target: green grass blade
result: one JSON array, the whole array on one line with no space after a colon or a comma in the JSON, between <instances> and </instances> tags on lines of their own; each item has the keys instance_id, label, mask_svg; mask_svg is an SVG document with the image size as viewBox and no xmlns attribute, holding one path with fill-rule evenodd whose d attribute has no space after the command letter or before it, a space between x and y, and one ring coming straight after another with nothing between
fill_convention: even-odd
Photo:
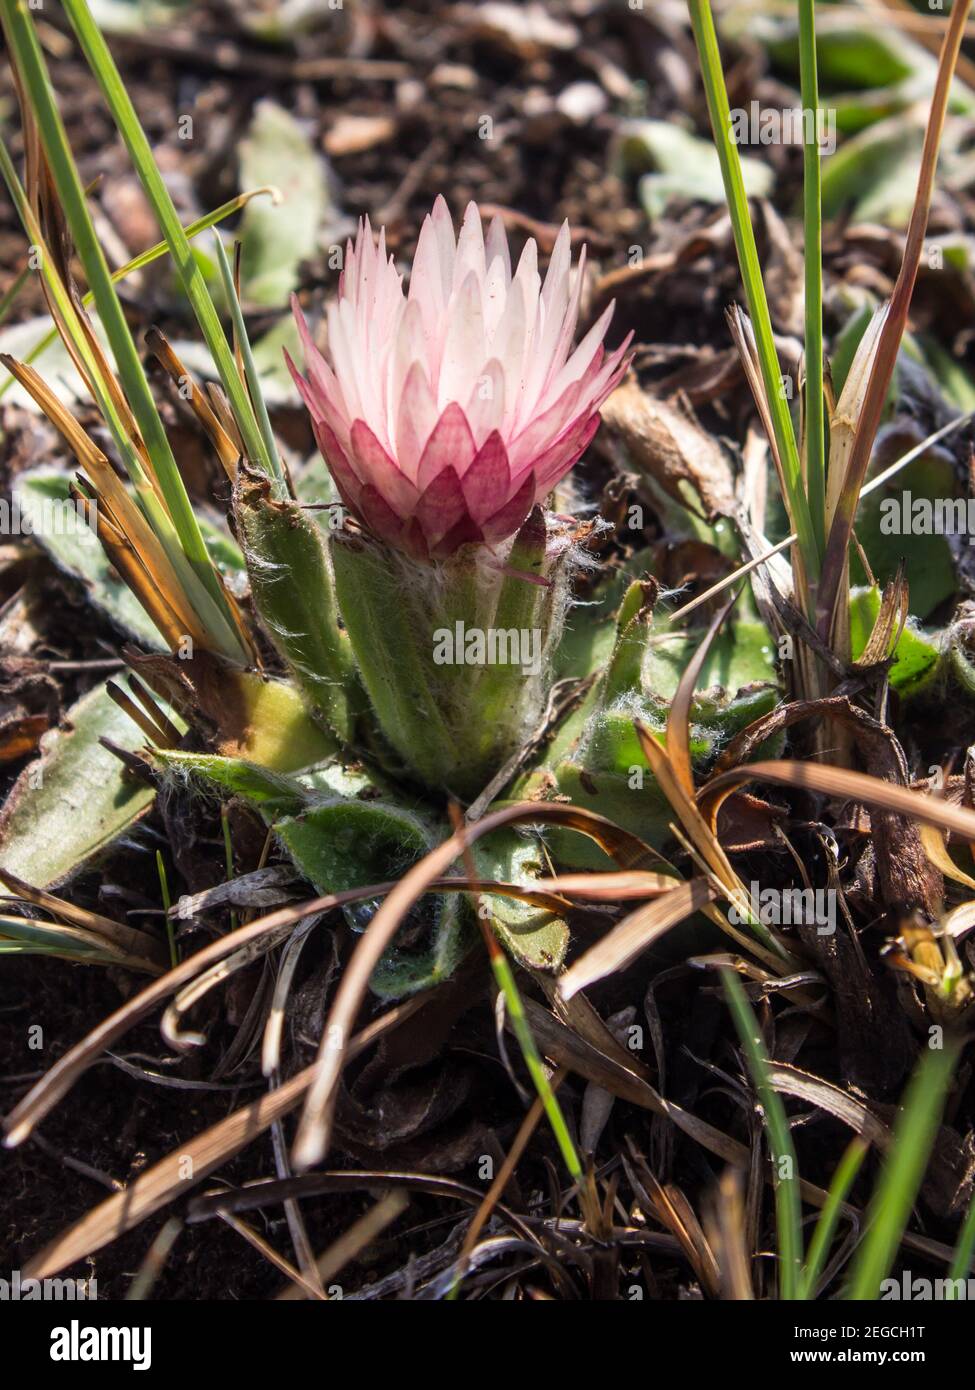
<instances>
[{"instance_id":1,"label":"green grass blade","mask_svg":"<svg viewBox=\"0 0 975 1390\"><path fill-rule=\"evenodd\" d=\"M803 110L805 325L805 353L806 387L804 407L806 464L806 489L812 526L821 555L825 552L826 534L825 501L826 495L823 342L823 308L821 163L819 143L819 97L815 21L815 0L799 0L800 83Z\"/></svg>"},{"instance_id":2,"label":"green grass blade","mask_svg":"<svg viewBox=\"0 0 975 1390\"><path fill-rule=\"evenodd\" d=\"M268 187L249 191L239 195L185 227L186 236L190 240L237 212L253 198L262 194L273 194L275 190ZM168 243L164 240L147 249L111 273L112 282L116 284L169 253ZM22 359L28 364L33 363L58 337L57 328L51 327ZM0 302L0 324L17 294L30 274L30 269L25 269L20 275ZM14 384L14 378L8 375L7 380L0 385L0 400ZM82 298L82 305L90 308L95 298L89 290Z\"/></svg>"},{"instance_id":3,"label":"green grass blade","mask_svg":"<svg viewBox=\"0 0 975 1390\"><path fill-rule=\"evenodd\" d=\"M565 1165L573 1181L584 1195L585 1175L583 1166L570 1134L562 1111L554 1092L529 1024L508 957L499 949L491 952L491 963L496 982L505 999L505 1006L526 1065L537 1093L542 1103Z\"/></svg>"},{"instance_id":4,"label":"green grass blade","mask_svg":"<svg viewBox=\"0 0 975 1390\"><path fill-rule=\"evenodd\" d=\"M157 536L199 618L213 638L214 649L236 660L246 660L247 656L228 616L222 588L215 597L187 556L173 522L159 500L145 472L101 375L100 367L81 328L74 304L54 268L54 263L17 175L5 143L0 137L0 170L25 230L40 254L40 270L73 345L84 364L99 409L107 423L134 487L139 504Z\"/></svg>"},{"instance_id":5,"label":"green grass blade","mask_svg":"<svg viewBox=\"0 0 975 1390\"><path fill-rule=\"evenodd\" d=\"M254 464L273 472L273 458L268 460L263 440L212 299L135 110L108 47L84 0L65 0L63 6L89 64L101 88L165 238L188 299L194 311L238 425L247 455Z\"/></svg>"},{"instance_id":6,"label":"green grass blade","mask_svg":"<svg viewBox=\"0 0 975 1390\"><path fill-rule=\"evenodd\" d=\"M753 326L761 370L786 483L790 514L810 580L818 577L821 559L803 486L800 459L790 412L782 387L781 373L738 150L732 134L730 110L712 12L709 0L687 0L698 50L714 141L720 163L750 319Z\"/></svg>"},{"instance_id":7,"label":"green grass blade","mask_svg":"<svg viewBox=\"0 0 975 1390\"><path fill-rule=\"evenodd\" d=\"M850 1142L836 1170L828 1192L828 1199L822 1209L809 1245L806 1262L801 1274L797 1297L804 1302L815 1298L816 1288L826 1263L834 1238L844 1204L870 1146L858 1137Z\"/></svg>"},{"instance_id":8,"label":"green grass blade","mask_svg":"<svg viewBox=\"0 0 975 1390\"><path fill-rule=\"evenodd\" d=\"M922 1181L940 1121L958 1054L957 1044L947 1043L943 1048L927 1050L910 1080L883 1170L868 1211L868 1228L855 1259L845 1297L853 1301L869 1301L878 1299L882 1280L886 1278L897 1255L901 1239Z\"/></svg>"},{"instance_id":9,"label":"green grass blade","mask_svg":"<svg viewBox=\"0 0 975 1390\"><path fill-rule=\"evenodd\" d=\"M24 0L5 0L3 11L12 54L36 120L67 221L117 366L123 390L156 471L157 479L187 559L217 604L225 608L223 591L207 550L148 384L148 382L87 208L86 198L58 108L44 58Z\"/></svg>"},{"instance_id":10,"label":"green grass blade","mask_svg":"<svg viewBox=\"0 0 975 1390\"><path fill-rule=\"evenodd\" d=\"M946 1299L953 1300L957 1299L956 1281L968 1279L971 1273L973 1255L975 1255L975 1198L973 1198L969 1206L955 1250L949 1274L949 1285L945 1295Z\"/></svg>"},{"instance_id":11,"label":"green grass blade","mask_svg":"<svg viewBox=\"0 0 975 1390\"><path fill-rule=\"evenodd\" d=\"M175 926L170 914L172 903L165 864L161 851L157 849L156 854L156 862L164 913L171 967L175 969L179 963L179 953L176 941Z\"/></svg>"},{"instance_id":12,"label":"green grass blade","mask_svg":"<svg viewBox=\"0 0 975 1390\"><path fill-rule=\"evenodd\" d=\"M214 241L217 260L231 312L249 391L269 464L269 470L280 483L284 483L284 476L262 388L228 258L219 233L214 233Z\"/></svg>"},{"instance_id":13,"label":"green grass blade","mask_svg":"<svg viewBox=\"0 0 975 1390\"><path fill-rule=\"evenodd\" d=\"M779 1299L790 1302L798 1297L800 1266L802 1254L801 1206L797 1159L786 1112L781 1098L772 1085L769 1074L769 1059L753 1012L741 983L732 971L723 968L721 975L726 997L745 1056L751 1078L761 1105L769 1144L775 1199L779 1265Z\"/></svg>"}]
</instances>

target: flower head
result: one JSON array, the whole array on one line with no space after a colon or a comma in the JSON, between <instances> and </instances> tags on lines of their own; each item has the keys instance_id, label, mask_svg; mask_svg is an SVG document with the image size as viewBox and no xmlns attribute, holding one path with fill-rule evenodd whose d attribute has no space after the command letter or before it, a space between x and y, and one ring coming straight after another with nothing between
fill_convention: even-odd
<instances>
[{"instance_id":1,"label":"flower head","mask_svg":"<svg viewBox=\"0 0 975 1390\"><path fill-rule=\"evenodd\" d=\"M529 239L513 275L503 223L497 217L484 238L479 209L470 203L457 239L446 203L439 197L420 234L407 294L385 246L384 230L376 246L368 220L360 223L354 247L349 243L337 300L328 312L328 360L315 348L297 304L295 310L305 352L307 380L288 362L312 419L316 438L346 507L377 537L424 560L445 557L467 542L497 543L514 534L529 512L573 467L589 444L599 424L598 410L625 370L628 342L607 355L602 344L612 315L612 304L573 351L585 257L582 251L574 287L570 286L571 251L568 223L560 229L543 285L537 270L537 242Z\"/></svg>"}]
</instances>

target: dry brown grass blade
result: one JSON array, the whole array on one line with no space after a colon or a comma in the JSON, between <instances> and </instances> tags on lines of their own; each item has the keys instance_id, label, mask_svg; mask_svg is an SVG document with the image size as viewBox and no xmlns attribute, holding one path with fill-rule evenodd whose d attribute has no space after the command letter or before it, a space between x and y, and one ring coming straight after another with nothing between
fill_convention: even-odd
<instances>
[{"instance_id":1,"label":"dry brown grass blade","mask_svg":"<svg viewBox=\"0 0 975 1390\"><path fill-rule=\"evenodd\" d=\"M323 896L308 903L282 909L243 926L206 946L125 1003L59 1059L31 1089L4 1120L5 1146L14 1147L26 1139L34 1128L101 1054L158 1005L207 968L255 939L300 921L304 917L368 897L380 896L389 889L390 884L379 884L367 889Z\"/></svg>"},{"instance_id":2,"label":"dry brown grass blade","mask_svg":"<svg viewBox=\"0 0 975 1390\"><path fill-rule=\"evenodd\" d=\"M40 409L62 435L69 447L85 468L91 460L104 460L104 456L56 394L30 365L22 362L7 353L0 353L0 362L34 400Z\"/></svg>"},{"instance_id":3,"label":"dry brown grass blade","mask_svg":"<svg viewBox=\"0 0 975 1390\"><path fill-rule=\"evenodd\" d=\"M644 1157L637 1150L632 1140L628 1140L630 1158L623 1154L623 1163L635 1192L648 1213L652 1212L661 1224L674 1235L708 1297L718 1297L720 1282L719 1269L710 1245L693 1210L681 1190L673 1185L662 1185L651 1170Z\"/></svg>"},{"instance_id":4,"label":"dry brown grass blade","mask_svg":"<svg viewBox=\"0 0 975 1390\"><path fill-rule=\"evenodd\" d=\"M703 817L693 796L688 794L673 770L667 753L660 746L648 728L636 719L635 727L642 749L660 786L686 831L691 846L706 870L710 870L729 898L743 913L748 914L746 891L718 840L716 830ZM785 962L791 970L795 965L787 950L763 927L770 949L751 936L732 926L725 914L705 903L703 909L719 928L727 934L743 949L757 955L774 970L780 970Z\"/></svg>"},{"instance_id":5,"label":"dry brown grass blade","mask_svg":"<svg viewBox=\"0 0 975 1390\"><path fill-rule=\"evenodd\" d=\"M643 842L606 819L567 804L541 803L513 803L456 832L406 873L387 898L360 939L340 983L323 1035L317 1063L318 1075L310 1091L294 1145L293 1162L299 1172L319 1163L327 1151L338 1081L345 1061L346 1041L368 987L370 977L395 936L407 912L437 878L447 871L468 845L501 827L514 824L553 823L573 828L593 839L624 868L636 868L643 862L654 862L657 856Z\"/></svg>"},{"instance_id":6,"label":"dry brown grass blade","mask_svg":"<svg viewBox=\"0 0 975 1390\"><path fill-rule=\"evenodd\" d=\"M765 387L751 320L737 304L728 309L726 316L731 336L739 355L752 396L760 417L762 426L774 464L782 498L789 497L782 462L779 452L772 414L765 392Z\"/></svg>"},{"instance_id":7,"label":"dry brown grass blade","mask_svg":"<svg viewBox=\"0 0 975 1390\"><path fill-rule=\"evenodd\" d=\"M544 1114L544 1104L540 1096L536 1096L522 1121L514 1140L483 1201L478 1208L467 1231L457 1262L457 1279L462 1279L469 1259L488 1220L498 1204L508 1184L527 1145ZM563 1068L553 1074L550 1083L553 1094L557 1093L567 1073Z\"/></svg>"},{"instance_id":8,"label":"dry brown grass blade","mask_svg":"<svg viewBox=\"0 0 975 1390\"><path fill-rule=\"evenodd\" d=\"M828 642L831 638L837 602L840 597L856 510L908 318L913 291L921 259L952 80L973 0L955 0L942 47L926 132L917 191L909 223L902 264L879 339L850 454L829 532L817 599L817 623L821 637Z\"/></svg>"},{"instance_id":9,"label":"dry brown grass blade","mask_svg":"<svg viewBox=\"0 0 975 1390\"><path fill-rule=\"evenodd\" d=\"M727 1162L740 1167L748 1167L751 1155L748 1147L676 1104L665 1099L651 1086L601 1052L559 1021L553 1014L531 999L525 998L524 1007L534 1036L541 1051L553 1062L570 1070L621 1098L668 1119L683 1133L709 1151ZM903 1239L905 1244L938 1258L950 1258L950 1247L908 1231ZM820 1208L828 1199L827 1192L804 1179L799 1179L803 1200ZM848 1217L860 1219L862 1213L845 1203L842 1210ZM768 1173L765 1179L771 1184L772 1176Z\"/></svg>"},{"instance_id":10,"label":"dry brown grass blade","mask_svg":"<svg viewBox=\"0 0 975 1390\"><path fill-rule=\"evenodd\" d=\"M162 730L142 707L136 704L126 692L115 681L107 681L106 692L112 700L142 731L151 746L164 748L170 746Z\"/></svg>"},{"instance_id":11,"label":"dry brown grass blade","mask_svg":"<svg viewBox=\"0 0 975 1390\"><path fill-rule=\"evenodd\" d=\"M670 930L717 896L718 891L709 879L698 877L673 888L663 896L631 913L603 938L582 955L561 977L559 987L562 998L569 999L583 989L617 970L623 969L644 950L650 947Z\"/></svg>"},{"instance_id":12,"label":"dry brown grass blade","mask_svg":"<svg viewBox=\"0 0 975 1390\"><path fill-rule=\"evenodd\" d=\"M827 527L831 525L840 501L840 496L856 434L856 430L869 380L869 371L875 356L878 341L889 312L889 304L885 303L876 309L865 329L855 352L839 397L829 418L829 451L826 502L826 517Z\"/></svg>"},{"instance_id":13,"label":"dry brown grass blade","mask_svg":"<svg viewBox=\"0 0 975 1390\"><path fill-rule=\"evenodd\" d=\"M269 1127L296 1107L312 1078L314 1068L309 1066L275 1090L253 1101L181 1146L141 1174L130 1186L106 1199L59 1235L28 1263L34 1277L48 1277L122 1235L236 1155ZM391 1009L357 1035L350 1044L350 1051L357 1055L370 1043L417 1011L423 1001L415 999Z\"/></svg>"},{"instance_id":14,"label":"dry brown grass blade","mask_svg":"<svg viewBox=\"0 0 975 1390\"><path fill-rule=\"evenodd\" d=\"M186 625L168 601L164 592L153 584L151 576L136 548L126 537L111 518L109 508L95 495L93 508L98 538L110 561L145 610L170 650L176 650L186 635ZM86 501L91 501L79 488L72 487L73 497L85 496Z\"/></svg>"},{"instance_id":15,"label":"dry brown grass blade","mask_svg":"<svg viewBox=\"0 0 975 1390\"><path fill-rule=\"evenodd\" d=\"M43 909L62 921L91 933L96 937L103 938L124 952L161 964L168 960L168 950L164 942L138 929L120 923L59 898L41 889L35 888L9 870L0 866L0 882L13 889L16 897Z\"/></svg>"},{"instance_id":16,"label":"dry brown grass blade","mask_svg":"<svg viewBox=\"0 0 975 1390\"><path fill-rule=\"evenodd\" d=\"M892 1139L891 1131L864 1105L846 1091L830 1082L796 1067L772 1060L769 1067L769 1082L781 1093L815 1106L844 1123L854 1134L884 1151Z\"/></svg>"},{"instance_id":17,"label":"dry brown grass blade","mask_svg":"<svg viewBox=\"0 0 975 1390\"><path fill-rule=\"evenodd\" d=\"M558 1018L582 1039L615 1064L647 1082L652 1078L651 1070L632 1050L619 1041L584 993L578 993L570 1000L564 999L558 991L559 978L536 971L533 976Z\"/></svg>"},{"instance_id":18,"label":"dry brown grass blade","mask_svg":"<svg viewBox=\"0 0 975 1390\"><path fill-rule=\"evenodd\" d=\"M459 1202L477 1209L483 1205L484 1195L482 1190L451 1177L405 1170L349 1170L317 1172L293 1178L250 1182L236 1190L203 1195L190 1205L189 1223L221 1217L228 1212L245 1212L277 1204L329 1195L400 1189ZM519 1239L534 1249L558 1284L563 1280L562 1268L533 1225L498 1200L494 1209ZM450 1269L440 1276L444 1292L449 1290Z\"/></svg>"},{"instance_id":19,"label":"dry brown grass blade","mask_svg":"<svg viewBox=\"0 0 975 1390\"><path fill-rule=\"evenodd\" d=\"M716 615L683 672L672 700L666 724L666 751L675 775L687 796L693 801L695 789L690 750L690 709L699 676L714 639L738 599L735 594Z\"/></svg>"},{"instance_id":20,"label":"dry brown grass blade","mask_svg":"<svg viewBox=\"0 0 975 1390\"><path fill-rule=\"evenodd\" d=\"M236 447L238 457L243 458L245 451L239 429L228 401L221 388L217 383L209 382L205 384L205 393L215 416L225 434L229 437Z\"/></svg>"},{"instance_id":21,"label":"dry brown grass blade","mask_svg":"<svg viewBox=\"0 0 975 1390\"><path fill-rule=\"evenodd\" d=\"M975 889L975 878L960 869L948 852L942 833L929 824L921 827L920 833L921 843L927 857L941 873L951 880L971 889Z\"/></svg>"},{"instance_id":22,"label":"dry brown grass blade","mask_svg":"<svg viewBox=\"0 0 975 1390\"><path fill-rule=\"evenodd\" d=\"M731 1301L754 1301L755 1295L751 1272L751 1261L746 1234L746 1217L742 1177L738 1169L728 1168L721 1175L716 1196L706 1217L706 1226L720 1271L720 1288L722 1298Z\"/></svg>"},{"instance_id":23,"label":"dry brown grass blade","mask_svg":"<svg viewBox=\"0 0 975 1390\"><path fill-rule=\"evenodd\" d=\"M251 1182L231 1191L203 1195L192 1202L188 1217L190 1224L220 1216L226 1211L245 1212L285 1202L333 1194L401 1188L457 1200L477 1209L484 1199L483 1190L448 1176L413 1171L376 1169L372 1170L344 1169L323 1171L285 1179L264 1179ZM512 1228L531 1244L540 1245L532 1227L516 1213L498 1202L496 1208Z\"/></svg>"},{"instance_id":24,"label":"dry brown grass blade","mask_svg":"<svg viewBox=\"0 0 975 1390\"><path fill-rule=\"evenodd\" d=\"M734 878L733 870L726 860L713 832L706 825L697 811L696 803L685 791L683 784L674 771L668 753L660 744L651 730L637 719L635 727L642 750L656 779L698 853L724 885L730 885Z\"/></svg>"},{"instance_id":25,"label":"dry brown grass blade","mask_svg":"<svg viewBox=\"0 0 975 1390\"><path fill-rule=\"evenodd\" d=\"M374 1242L408 1207L410 1201L403 1189L395 1189L382 1198L330 1245L317 1261L317 1272L322 1285L328 1286L343 1268ZM309 1296L307 1287L293 1282L278 1295L278 1301L290 1301ZM313 1290L314 1297L322 1297Z\"/></svg>"},{"instance_id":26,"label":"dry brown grass blade","mask_svg":"<svg viewBox=\"0 0 975 1390\"><path fill-rule=\"evenodd\" d=\"M157 327L153 327L145 334L145 341L149 349L165 369L182 397L187 400L211 442L230 481L235 482L241 452L234 440L226 431L211 406L207 397L197 384L169 342Z\"/></svg>"},{"instance_id":27,"label":"dry brown grass blade","mask_svg":"<svg viewBox=\"0 0 975 1390\"><path fill-rule=\"evenodd\" d=\"M0 361L30 395L69 445L90 480L96 495L96 523L98 534L124 578L166 639L175 647L185 635L206 649L210 637L200 622L161 544L110 463L47 384L32 367L2 353Z\"/></svg>"},{"instance_id":28,"label":"dry brown grass blade","mask_svg":"<svg viewBox=\"0 0 975 1390\"><path fill-rule=\"evenodd\" d=\"M929 795L862 773L810 762L767 761L734 768L715 776L702 791L700 798L702 808L713 822L723 801L743 782L758 780L859 802L877 809L912 818L941 830L948 830L969 838L975 837L975 811L951 803L941 798Z\"/></svg>"},{"instance_id":29,"label":"dry brown grass blade","mask_svg":"<svg viewBox=\"0 0 975 1390\"><path fill-rule=\"evenodd\" d=\"M99 399L92 380L92 369L101 383L122 430L164 512L168 513L168 508L135 417L107 353L93 327L72 272L73 242L36 121L32 104L18 83L17 87L25 144L25 190L31 214L33 232L35 224L41 239L37 248L58 280L70 305L71 314L89 356L87 361L44 275L39 277L43 293L59 336L94 401Z\"/></svg>"},{"instance_id":30,"label":"dry brown grass blade","mask_svg":"<svg viewBox=\"0 0 975 1390\"><path fill-rule=\"evenodd\" d=\"M879 610L865 648L857 660L856 667L865 669L883 662L895 651L908 617L909 592L905 576L905 563L902 559L894 576L884 588Z\"/></svg>"},{"instance_id":31,"label":"dry brown grass blade","mask_svg":"<svg viewBox=\"0 0 975 1390\"><path fill-rule=\"evenodd\" d=\"M551 892L598 902L616 902L647 898L671 891L679 880L672 875L650 872L610 872L603 873L585 873L565 874L550 878L537 880L539 887Z\"/></svg>"},{"instance_id":32,"label":"dry brown grass blade","mask_svg":"<svg viewBox=\"0 0 975 1390\"><path fill-rule=\"evenodd\" d=\"M164 710L157 702L153 694L134 672L128 675L128 685L132 694L157 726L166 742L164 746L175 747L182 741L182 734L175 724L170 720Z\"/></svg>"},{"instance_id":33,"label":"dry brown grass blade","mask_svg":"<svg viewBox=\"0 0 975 1390\"><path fill-rule=\"evenodd\" d=\"M282 1274L291 1281L290 1287L297 1287L308 1297L317 1301L328 1301L323 1291L304 1279L300 1271L281 1255L266 1239L240 1219L229 1213L222 1213L222 1220L243 1239Z\"/></svg>"},{"instance_id":34,"label":"dry brown grass blade","mask_svg":"<svg viewBox=\"0 0 975 1390\"><path fill-rule=\"evenodd\" d=\"M123 1005L68 1051L31 1089L3 1121L6 1147L14 1147L23 1141L99 1055L162 1002L212 966L258 938L297 924L306 918L351 903L385 896L401 884L391 881L320 897L274 911L209 944ZM653 855L640 841L590 813L564 806L529 806L536 820L552 819L564 823L592 821L597 831L605 826L604 847L613 845L619 855ZM563 912L570 904L562 898L523 887L483 880L473 886L480 891L497 893ZM469 886L463 878L436 878L427 886L434 891L467 891ZM520 805L521 818L529 821L528 808Z\"/></svg>"}]
</instances>

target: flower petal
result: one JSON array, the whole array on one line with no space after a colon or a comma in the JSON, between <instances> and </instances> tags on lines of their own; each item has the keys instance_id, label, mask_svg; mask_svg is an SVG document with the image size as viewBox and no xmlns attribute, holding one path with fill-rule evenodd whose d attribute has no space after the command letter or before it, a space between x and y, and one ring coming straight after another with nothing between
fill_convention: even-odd
<instances>
[{"instance_id":1,"label":"flower petal","mask_svg":"<svg viewBox=\"0 0 975 1390\"><path fill-rule=\"evenodd\" d=\"M517 531L530 511L536 500L536 488L534 475L528 475L512 497L488 519L481 523L481 527L486 541L493 544L502 541Z\"/></svg>"},{"instance_id":2,"label":"flower petal","mask_svg":"<svg viewBox=\"0 0 975 1390\"><path fill-rule=\"evenodd\" d=\"M475 376L481 368L487 355L481 288L475 273L471 271L451 298L448 308L448 325L444 343L437 388L438 407L442 410L451 402L463 403L469 397Z\"/></svg>"},{"instance_id":3,"label":"flower petal","mask_svg":"<svg viewBox=\"0 0 975 1390\"><path fill-rule=\"evenodd\" d=\"M467 507L474 521L479 523L496 511L501 500L507 497L510 486L510 474L507 453L500 433L496 429L490 435L463 476L462 485Z\"/></svg>"},{"instance_id":4,"label":"flower petal","mask_svg":"<svg viewBox=\"0 0 975 1390\"><path fill-rule=\"evenodd\" d=\"M437 407L424 369L420 362L414 362L407 376L400 398L395 427L395 441L398 463L405 476L415 483L417 479L420 460L424 449L437 423Z\"/></svg>"},{"instance_id":5,"label":"flower petal","mask_svg":"<svg viewBox=\"0 0 975 1390\"><path fill-rule=\"evenodd\" d=\"M359 498L362 490L361 483L340 443L327 423L323 421L313 421L313 428L316 441L343 502L355 515L359 515Z\"/></svg>"},{"instance_id":6,"label":"flower petal","mask_svg":"<svg viewBox=\"0 0 975 1390\"><path fill-rule=\"evenodd\" d=\"M504 417L505 385L504 372L500 362L495 358L487 363L474 385L466 405L465 412L476 446L480 448L492 430L501 429Z\"/></svg>"},{"instance_id":7,"label":"flower petal","mask_svg":"<svg viewBox=\"0 0 975 1390\"><path fill-rule=\"evenodd\" d=\"M430 553L434 558L447 558L457 550L463 544L482 543L485 539L483 533L470 516L464 516L448 533L431 548Z\"/></svg>"},{"instance_id":8,"label":"flower petal","mask_svg":"<svg viewBox=\"0 0 975 1390\"><path fill-rule=\"evenodd\" d=\"M421 492L425 491L433 479L446 468L451 468L460 476L466 471L476 452L475 443L466 417L459 404L451 403L442 413L423 451L417 473L417 486Z\"/></svg>"},{"instance_id":9,"label":"flower petal","mask_svg":"<svg viewBox=\"0 0 975 1390\"><path fill-rule=\"evenodd\" d=\"M296 301L294 308L306 361L304 376L287 360L339 492L364 523L391 544L425 559L437 558L468 542L495 544L516 531L536 499L548 492L580 457L598 426L598 409L628 368L630 339L609 354L603 345L613 310L612 304L572 351L584 280L585 247L573 276L571 236L567 223L559 230L542 284L535 240L527 240L513 275L504 221L496 216L485 233L477 204L467 206L457 238L446 201L439 196L421 228L407 294L381 228L377 239L364 217L347 252L337 300L328 306L328 350L320 353Z\"/></svg>"},{"instance_id":10,"label":"flower petal","mask_svg":"<svg viewBox=\"0 0 975 1390\"><path fill-rule=\"evenodd\" d=\"M366 483L376 490L402 520L413 512L417 499L417 490L412 483L398 468L364 420L356 420L352 426L351 437L352 456L355 461L356 470Z\"/></svg>"},{"instance_id":11,"label":"flower petal","mask_svg":"<svg viewBox=\"0 0 975 1390\"><path fill-rule=\"evenodd\" d=\"M600 418L598 412L577 422L543 455L536 462L533 469L536 481L536 496L541 499L562 480L583 455L599 427Z\"/></svg>"},{"instance_id":12,"label":"flower petal","mask_svg":"<svg viewBox=\"0 0 975 1390\"><path fill-rule=\"evenodd\" d=\"M414 520L418 522L431 549L468 514L459 475L453 467L447 466L431 481L422 494L414 512Z\"/></svg>"},{"instance_id":13,"label":"flower petal","mask_svg":"<svg viewBox=\"0 0 975 1390\"><path fill-rule=\"evenodd\" d=\"M403 520L391 509L378 491L369 485L361 490L357 512L358 517L371 533L380 539L390 543L395 547L400 545L405 530Z\"/></svg>"}]
</instances>

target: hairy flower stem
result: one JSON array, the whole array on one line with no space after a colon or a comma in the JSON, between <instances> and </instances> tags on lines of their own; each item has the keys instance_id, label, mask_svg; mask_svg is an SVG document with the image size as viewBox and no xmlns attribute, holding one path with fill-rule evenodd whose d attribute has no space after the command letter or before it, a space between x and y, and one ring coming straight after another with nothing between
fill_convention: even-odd
<instances>
[{"instance_id":1,"label":"hairy flower stem","mask_svg":"<svg viewBox=\"0 0 975 1390\"><path fill-rule=\"evenodd\" d=\"M432 790L470 800L518 750L542 716L547 696L550 654L563 628L570 535L535 507L503 561L480 546L465 546L440 565L424 564L392 550L362 532L348 529L331 537L331 548L338 603L375 716L388 743L414 776Z\"/></svg>"}]
</instances>

